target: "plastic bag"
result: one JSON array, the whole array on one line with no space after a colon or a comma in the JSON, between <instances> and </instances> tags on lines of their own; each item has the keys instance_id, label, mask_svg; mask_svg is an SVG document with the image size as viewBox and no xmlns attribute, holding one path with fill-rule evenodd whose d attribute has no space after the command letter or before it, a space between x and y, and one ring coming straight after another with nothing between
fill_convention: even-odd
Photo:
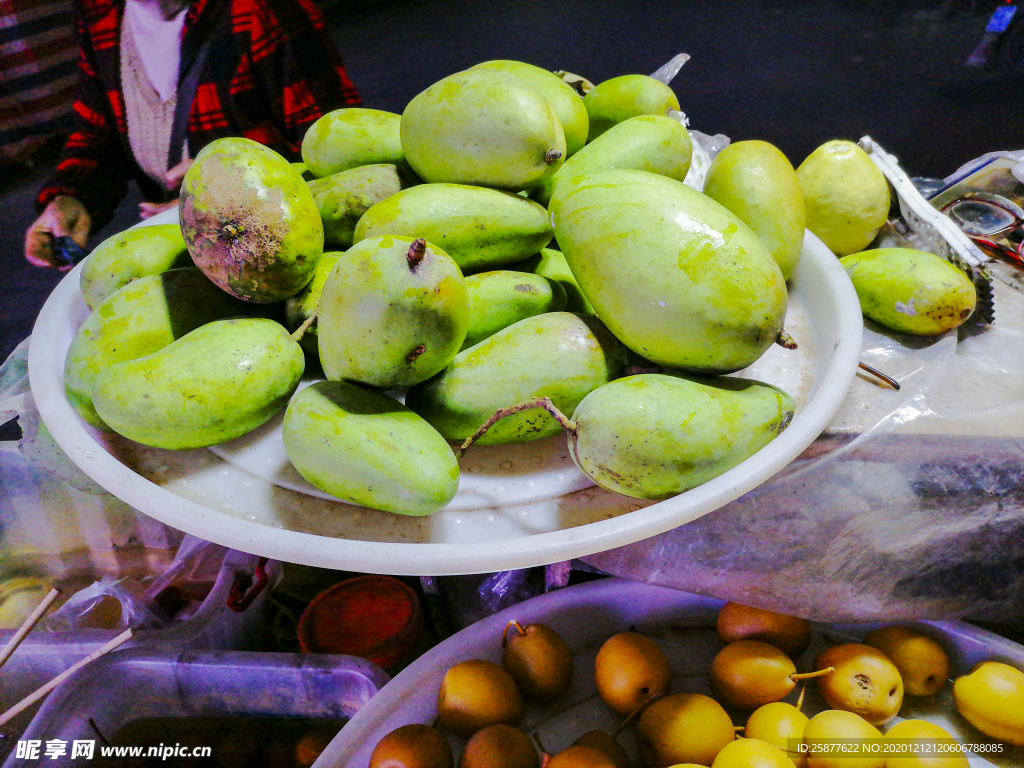
<instances>
[{"instance_id":1,"label":"plastic bag","mask_svg":"<svg viewBox=\"0 0 1024 768\"><path fill-rule=\"evenodd\" d=\"M145 598L140 588L130 580L114 580L108 577L75 593L55 612L46 619L42 626L47 631L53 632L86 629L123 630L128 628L137 629L153 629L167 626L167 619L159 615L146 605Z\"/></svg>"},{"instance_id":2,"label":"plastic bag","mask_svg":"<svg viewBox=\"0 0 1024 768\"><path fill-rule=\"evenodd\" d=\"M200 608L216 581L229 550L223 546L209 542L191 535L186 535L180 545L173 561L168 568L149 585L145 596L147 601L158 606L162 612L176 621L183 621L189 618Z\"/></svg>"},{"instance_id":3,"label":"plastic bag","mask_svg":"<svg viewBox=\"0 0 1024 768\"><path fill-rule=\"evenodd\" d=\"M107 494L105 490L78 468L57 444L41 419L29 387L28 370L28 355L29 339L24 339L0 367L0 424L17 417L23 434L18 443L19 452L28 459L41 465L49 472L78 490L97 495Z\"/></svg>"},{"instance_id":4,"label":"plastic bag","mask_svg":"<svg viewBox=\"0 0 1024 768\"><path fill-rule=\"evenodd\" d=\"M446 597L451 610L462 627L466 627L492 614L540 594L543 588L530 581L531 569L521 569L494 573L443 577L439 579L441 591Z\"/></svg>"}]
</instances>

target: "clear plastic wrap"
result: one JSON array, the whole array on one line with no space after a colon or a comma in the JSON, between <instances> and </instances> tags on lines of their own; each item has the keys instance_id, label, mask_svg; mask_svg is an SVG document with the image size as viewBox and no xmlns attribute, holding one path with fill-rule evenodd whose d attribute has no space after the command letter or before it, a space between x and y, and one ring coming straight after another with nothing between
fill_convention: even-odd
<instances>
[{"instance_id":1,"label":"clear plastic wrap","mask_svg":"<svg viewBox=\"0 0 1024 768\"><path fill-rule=\"evenodd\" d=\"M138 584L128 579L116 580L104 576L100 581L96 582L72 595L59 609L45 619L41 626L44 631L59 632L84 629L122 630L127 629L159 629L168 625L167 619L153 611L146 603L144 595Z\"/></svg>"},{"instance_id":2,"label":"clear plastic wrap","mask_svg":"<svg viewBox=\"0 0 1024 768\"><path fill-rule=\"evenodd\" d=\"M446 596L450 608L461 627L466 627L492 614L542 593L542 588L530 581L531 569L522 569L486 574L442 577L438 579L442 593Z\"/></svg>"}]
</instances>

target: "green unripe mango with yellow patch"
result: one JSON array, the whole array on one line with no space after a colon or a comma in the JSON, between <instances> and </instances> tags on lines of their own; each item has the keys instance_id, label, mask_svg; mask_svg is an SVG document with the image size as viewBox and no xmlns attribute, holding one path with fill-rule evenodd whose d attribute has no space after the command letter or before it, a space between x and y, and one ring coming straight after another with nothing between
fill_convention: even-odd
<instances>
[{"instance_id":1,"label":"green unripe mango with yellow patch","mask_svg":"<svg viewBox=\"0 0 1024 768\"><path fill-rule=\"evenodd\" d=\"M358 222L354 234L356 244L368 238L390 235L425 239L445 251L465 273L497 269L535 254L550 242L553 235L547 212L543 207L518 195L485 188L454 184L422 184L391 196L370 208Z\"/></svg>"},{"instance_id":2,"label":"green unripe mango with yellow patch","mask_svg":"<svg viewBox=\"0 0 1024 768\"><path fill-rule=\"evenodd\" d=\"M293 396L284 417L283 438L288 457L301 475L317 488L347 502L398 514L417 516L432 514L447 505L457 492L459 481L458 463L448 443L423 419L389 396L348 382L325 381L311 385Z\"/></svg>"},{"instance_id":3,"label":"green unripe mango with yellow patch","mask_svg":"<svg viewBox=\"0 0 1024 768\"><path fill-rule=\"evenodd\" d=\"M256 303L275 303L293 296L308 283L323 252L324 232L315 201L306 183L287 160L269 148L245 138L216 139L199 152L182 183L179 210L182 234L194 262L214 283L233 296Z\"/></svg>"},{"instance_id":4,"label":"green unripe mango with yellow patch","mask_svg":"<svg viewBox=\"0 0 1024 768\"><path fill-rule=\"evenodd\" d=\"M318 179L344 171L367 165L388 164L402 167L406 165L400 137L400 115L380 110L361 108L346 108L328 112L310 126L303 138L301 149L302 159L310 173Z\"/></svg>"},{"instance_id":5,"label":"green unripe mango with yellow patch","mask_svg":"<svg viewBox=\"0 0 1024 768\"><path fill-rule=\"evenodd\" d=\"M872 242L887 218L890 207L889 183L864 150L851 141L836 140L827 142L816 149L801 163L796 172L805 202L806 227L819 238L839 257L863 250Z\"/></svg>"},{"instance_id":6,"label":"green unripe mango with yellow patch","mask_svg":"<svg viewBox=\"0 0 1024 768\"><path fill-rule=\"evenodd\" d=\"M566 142L561 124L555 111L541 93L522 79L508 73L484 69L471 69L444 78L413 98L406 107L401 120L401 140L406 158L415 173L426 182L475 185L516 192L534 187L559 169L566 155Z\"/></svg>"},{"instance_id":7,"label":"green unripe mango with yellow patch","mask_svg":"<svg viewBox=\"0 0 1024 768\"><path fill-rule=\"evenodd\" d=\"M299 383L306 362L301 348L278 322L262 318L213 320L152 354L110 366L98 374L93 384L93 402L98 414L116 432L143 445L171 449L191 449L217 444L240 436L258 427L284 408Z\"/></svg>"},{"instance_id":8,"label":"green unripe mango with yellow patch","mask_svg":"<svg viewBox=\"0 0 1024 768\"><path fill-rule=\"evenodd\" d=\"M548 397L560 408L569 412L590 392L618 376L625 362L624 349L597 319L564 312L554 312L528 318L505 328L476 345L459 353L445 371L407 392L406 404L422 416L448 440L464 440L500 409L512 406L534 397ZM502 419L478 441L483 445L525 442L556 434L561 428L545 411L529 410Z\"/></svg>"},{"instance_id":9,"label":"green unripe mango with yellow patch","mask_svg":"<svg viewBox=\"0 0 1024 768\"><path fill-rule=\"evenodd\" d=\"M470 347L508 326L526 318L549 312L556 312L566 309L566 293L559 283L535 274L506 270L474 274L466 279L469 314L469 328L461 349Z\"/></svg>"},{"instance_id":10,"label":"green unripe mango with yellow patch","mask_svg":"<svg viewBox=\"0 0 1024 768\"><path fill-rule=\"evenodd\" d=\"M133 281L117 291L98 306L81 325L72 340L65 359L64 386L69 402L86 422L97 428L109 429L92 405L92 387L97 376L112 365L152 354L206 323L233 316L251 314L254 307L230 296L209 281L199 269L188 267L145 276Z\"/></svg>"},{"instance_id":11,"label":"green unripe mango with yellow patch","mask_svg":"<svg viewBox=\"0 0 1024 768\"><path fill-rule=\"evenodd\" d=\"M864 315L892 330L910 334L928 336L942 334L961 325L973 312L977 302L976 289L966 274L941 257L927 252L905 248L882 248L852 254L839 259L855 288Z\"/></svg>"},{"instance_id":12,"label":"green unripe mango with yellow patch","mask_svg":"<svg viewBox=\"0 0 1024 768\"><path fill-rule=\"evenodd\" d=\"M616 124L568 160L557 173L547 179L531 193L531 197L546 206L558 185L571 182L574 178L610 169L631 169L651 172L681 181L685 179L692 160L692 142L687 130L678 120L656 115L641 115Z\"/></svg>"},{"instance_id":13,"label":"green unripe mango with yellow patch","mask_svg":"<svg viewBox=\"0 0 1024 768\"><path fill-rule=\"evenodd\" d=\"M456 263L441 249L421 239L388 235L360 241L342 256L327 277L321 293L318 320L318 347L321 364L328 380L347 380L382 389L407 387L426 380L448 365L461 347L468 328L468 311L465 280Z\"/></svg>"},{"instance_id":14,"label":"green unripe mango with yellow patch","mask_svg":"<svg viewBox=\"0 0 1024 768\"><path fill-rule=\"evenodd\" d=\"M673 90L667 85L646 75L635 74L622 76L603 81L586 94L583 101L589 116L588 142L592 142L615 125L634 117L642 115L652 115L665 116L669 109L680 110L679 102Z\"/></svg>"},{"instance_id":15,"label":"green unripe mango with yellow patch","mask_svg":"<svg viewBox=\"0 0 1024 768\"><path fill-rule=\"evenodd\" d=\"M716 157L708 170L703 189L705 194L735 214L758 234L778 264L787 281L793 273L802 251L806 220L803 196L795 170L782 152L768 142L751 140L738 142L725 147Z\"/></svg>"},{"instance_id":16,"label":"green unripe mango with yellow patch","mask_svg":"<svg viewBox=\"0 0 1024 768\"><path fill-rule=\"evenodd\" d=\"M352 245L355 228L362 215L372 206L412 185L411 177L400 173L395 165L369 165L344 171L310 182L309 186L323 224L325 247L344 250Z\"/></svg>"},{"instance_id":17,"label":"green unripe mango with yellow patch","mask_svg":"<svg viewBox=\"0 0 1024 768\"><path fill-rule=\"evenodd\" d=\"M178 224L165 224L133 228L112 236L98 245L85 260L80 275L80 286L83 298L90 310L94 310L112 294L135 279L164 272L171 269L193 266Z\"/></svg>"},{"instance_id":18,"label":"green unripe mango with yellow patch","mask_svg":"<svg viewBox=\"0 0 1024 768\"><path fill-rule=\"evenodd\" d=\"M570 312L585 314L595 314L593 307L586 298L572 273L564 256L560 251L549 248L543 248L538 254L509 266L508 269L532 273L558 282L562 287L566 295L566 304L565 309Z\"/></svg>"},{"instance_id":19,"label":"green unripe mango with yellow patch","mask_svg":"<svg viewBox=\"0 0 1024 768\"><path fill-rule=\"evenodd\" d=\"M329 275L338 261L345 254L335 251L324 252L319 262L312 278L305 288L293 297L285 301L285 316L286 326L290 332L294 332L317 311L324 286ZM315 318L300 337L299 342L303 349L312 355L319 356L318 340L318 325Z\"/></svg>"},{"instance_id":20,"label":"green unripe mango with yellow patch","mask_svg":"<svg viewBox=\"0 0 1024 768\"><path fill-rule=\"evenodd\" d=\"M758 381L729 377L692 377L673 374L642 374L619 379L589 394L574 411L575 430L569 433L569 450L574 461L584 473L602 487L613 492L644 499L662 499L689 490L728 471L772 441L792 420L796 407L792 397L779 388Z\"/></svg>"},{"instance_id":21,"label":"green unripe mango with yellow patch","mask_svg":"<svg viewBox=\"0 0 1024 768\"><path fill-rule=\"evenodd\" d=\"M550 205L557 241L584 293L611 332L632 351L659 365L700 373L729 373L749 366L774 343L785 318L788 296L782 272L758 236L739 218L708 197L675 180L642 171L614 170L590 175L558 189Z\"/></svg>"},{"instance_id":22,"label":"green unripe mango with yellow patch","mask_svg":"<svg viewBox=\"0 0 1024 768\"><path fill-rule=\"evenodd\" d=\"M566 144L566 157L570 157L583 148L587 140L589 127L588 113L580 95L565 81L553 73L531 64L512 60L492 60L475 65L472 69L486 69L508 73L522 79L541 93L555 111L562 126Z\"/></svg>"}]
</instances>

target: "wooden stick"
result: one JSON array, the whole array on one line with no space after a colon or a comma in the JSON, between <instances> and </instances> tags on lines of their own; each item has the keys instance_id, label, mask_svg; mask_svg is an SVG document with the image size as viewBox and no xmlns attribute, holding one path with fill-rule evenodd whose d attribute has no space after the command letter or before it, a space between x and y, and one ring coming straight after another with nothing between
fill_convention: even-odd
<instances>
[{"instance_id":1,"label":"wooden stick","mask_svg":"<svg viewBox=\"0 0 1024 768\"><path fill-rule=\"evenodd\" d=\"M0 653L0 667L2 667L27 635L37 624L53 602L61 593L55 588L50 591L39 605L26 619L21 626Z\"/></svg>"},{"instance_id":2,"label":"wooden stick","mask_svg":"<svg viewBox=\"0 0 1024 768\"><path fill-rule=\"evenodd\" d=\"M117 648L132 637L132 630L128 629L124 632L41 687L5 712L0 717L0 725L7 723L16 716L42 698L75 672L91 662Z\"/></svg>"}]
</instances>

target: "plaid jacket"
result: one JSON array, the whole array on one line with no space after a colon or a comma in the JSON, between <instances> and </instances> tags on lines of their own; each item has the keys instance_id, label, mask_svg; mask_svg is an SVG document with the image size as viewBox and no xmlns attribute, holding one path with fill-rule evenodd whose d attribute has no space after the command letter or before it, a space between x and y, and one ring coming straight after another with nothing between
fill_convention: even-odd
<instances>
[{"instance_id":1,"label":"plaid jacket","mask_svg":"<svg viewBox=\"0 0 1024 768\"><path fill-rule=\"evenodd\" d=\"M323 16L310 0L194 0L185 18L181 52L181 71L186 72L204 34L216 23L215 41L205 61L190 112L187 140L191 157L216 138L241 135L269 146L291 160L297 160L305 129L328 111L362 103L329 36ZM149 200L160 200L167 195L139 169L131 153L120 75L120 30L126 0L77 0L77 23L80 46L78 99L75 104L76 127L67 142L56 171L37 196L39 211L57 195L73 196L83 202L93 218L94 231L107 222L127 190L127 182L134 177Z\"/></svg>"}]
</instances>

